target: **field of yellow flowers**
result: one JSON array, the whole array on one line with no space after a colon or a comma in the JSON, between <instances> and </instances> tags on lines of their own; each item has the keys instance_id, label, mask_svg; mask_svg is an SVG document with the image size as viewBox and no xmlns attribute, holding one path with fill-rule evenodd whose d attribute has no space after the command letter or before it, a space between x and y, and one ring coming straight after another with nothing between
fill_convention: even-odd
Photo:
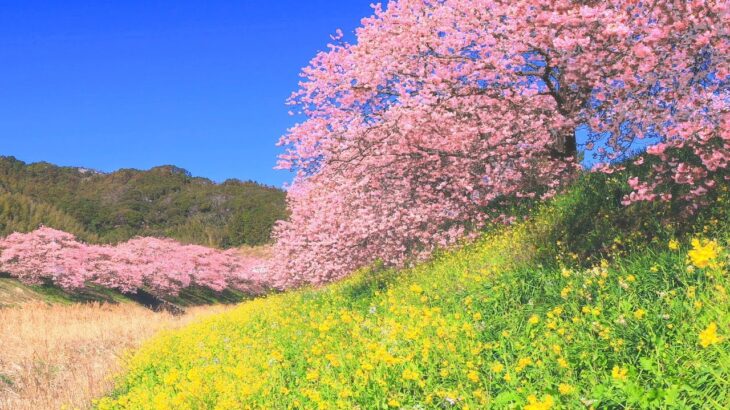
<instances>
[{"instance_id":1,"label":"field of yellow flowers","mask_svg":"<svg viewBox=\"0 0 730 410\"><path fill-rule=\"evenodd\" d=\"M234 310L157 338L134 355L114 394L95 403L99 409L337 409L516 408L529 410L567 408L728 408L730 397L730 307L728 292L726 234L715 237L666 241L580 266L576 254L558 255L554 264L535 261L535 221L496 231L461 249L438 256L432 262L401 271L374 268L327 287L297 291L246 302Z\"/></svg>"}]
</instances>

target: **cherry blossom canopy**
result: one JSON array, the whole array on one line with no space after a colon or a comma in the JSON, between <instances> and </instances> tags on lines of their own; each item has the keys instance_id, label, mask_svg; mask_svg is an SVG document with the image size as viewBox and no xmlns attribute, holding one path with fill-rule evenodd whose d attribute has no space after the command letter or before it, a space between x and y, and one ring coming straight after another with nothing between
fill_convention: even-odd
<instances>
[{"instance_id":1,"label":"cherry blossom canopy","mask_svg":"<svg viewBox=\"0 0 730 410\"><path fill-rule=\"evenodd\" d=\"M276 269L284 283L326 282L379 259L393 265L430 253L438 246L450 244L494 218L510 219L498 211L511 201L552 196L581 170L580 157L591 156L607 172L640 149L657 159L648 178L628 180L633 191L624 201L681 200L693 206L726 175L730 152L730 120L728 111L729 1L657 1L397 0L374 6L374 16L363 20L355 43L346 43L339 31L328 50L317 55L303 72L299 90L291 97L292 106L307 117L280 140L287 150L280 158L280 167L298 172L289 194L290 220L277 226Z\"/></svg>"}]
</instances>

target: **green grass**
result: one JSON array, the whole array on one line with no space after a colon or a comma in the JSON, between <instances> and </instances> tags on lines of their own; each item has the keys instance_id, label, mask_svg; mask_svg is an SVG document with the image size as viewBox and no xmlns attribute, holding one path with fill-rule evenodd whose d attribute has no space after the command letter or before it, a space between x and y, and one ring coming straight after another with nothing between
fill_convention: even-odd
<instances>
[{"instance_id":1,"label":"green grass","mask_svg":"<svg viewBox=\"0 0 730 410\"><path fill-rule=\"evenodd\" d=\"M251 298L247 293L233 289L226 289L220 292L207 288L195 286L191 286L182 290L178 296L168 296L164 299L181 307L188 307L219 304L236 304Z\"/></svg>"},{"instance_id":2,"label":"green grass","mask_svg":"<svg viewBox=\"0 0 730 410\"><path fill-rule=\"evenodd\" d=\"M0 308L17 306L24 303L37 302L52 304L65 304L99 302L104 303L140 303L131 295L126 295L110 289L94 285L89 285L84 288L75 290L67 290L51 285L25 285L16 279L0 274ZM181 291L179 295L166 297L165 300L182 308L206 305L239 303L250 298L245 292L229 289L219 292L207 288L197 287L190 287Z\"/></svg>"},{"instance_id":3,"label":"green grass","mask_svg":"<svg viewBox=\"0 0 730 410\"><path fill-rule=\"evenodd\" d=\"M0 308L6 307L10 307L30 302L42 302L52 304L65 304L95 302L120 303L131 302L129 298L115 291L104 288L93 286L77 291L66 291L58 287L49 285L41 285L35 286L25 285L16 279L0 275Z\"/></svg>"},{"instance_id":4,"label":"green grass","mask_svg":"<svg viewBox=\"0 0 730 410\"><path fill-rule=\"evenodd\" d=\"M436 256L431 262L402 270L374 268L357 273L345 281L317 289L305 289L245 302L232 311L156 338L131 357L114 393L96 404L100 409L383 408L527 408L726 408L730 402L730 303L728 297L727 251L723 250L705 267L696 267L688 259L691 236L708 237L727 247L728 229L717 219L729 209L723 196L712 209L694 220L693 227L673 225L659 219L662 210L649 207L620 210L619 179L589 177L578 183L571 192L536 210L530 220L486 234L478 242ZM676 235L681 241L680 249L669 249L668 241ZM711 338L711 323L717 324L717 339ZM703 347L701 340L717 342Z\"/></svg>"},{"instance_id":5,"label":"green grass","mask_svg":"<svg viewBox=\"0 0 730 410\"><path fill-rule=\"evenodd\" d=\"M0 385L3 385L12 387L14 383L13 384L13 380L10 377L0 373Z\"/></svg>"}]
</instances>

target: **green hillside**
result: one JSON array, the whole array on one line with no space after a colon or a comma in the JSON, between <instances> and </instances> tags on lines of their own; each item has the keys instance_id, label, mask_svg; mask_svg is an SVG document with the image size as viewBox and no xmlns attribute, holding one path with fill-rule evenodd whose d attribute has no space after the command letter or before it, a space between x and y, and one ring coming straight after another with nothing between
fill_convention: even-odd
<instances>
[{"instance_id":1,"label":"green hillside","mask_svg":"<svg viewBox=\"0 0 730 410\"><path fill-rule=\"evenodd\" d=\"M97 235L91 233L73 217L48 203L36 201L23 194L4 192L0 189L0 236L4 236L14 232L29 232L42 225L50 226L73 234L92 242L98 241Z\"/></svg>"},{"instance_id":2,"label":"green hillside","mask_svg":"<svg viewBox=\"0 0 730 410\"><path fill-rule=\"evenodd\" d=\"M710 208L681 224L670 219L675 211L657 205L621 207L622 178L592 175L583 178L571 191L532 212L530 219L507 228L495 228L476 242L435 257L432 261L404 270L369 268L342 282L316 289L305 289L246 302L237 309L154 339L131 358L114 394L96 403L99 409L235 409L258 408L382 409L581 408L726 408L730 400L730 303L727 292L730 281L727 274L730 202L726 186Z\"/></svg>"},{"instance_id":3,"label":"green hillside","mask_svg":"<svg viewBox=\"0 0 730 410\"><path fill-rule=\"evenodd\" d=\"M225 248L243 245L258 245L269 241L271 229L275 221L286 217L285 193L281 190L249 181L229 180L219 185L205 178L192 177L186 170L172 166L157 167L147 171L125 169L110 173L100 173L83 168L61 167L46 163L27 164L12 157L0 157L0 234L4 235L16 231L30 231L42 224L71 232L88 241L108 243L122 241L138 235L171 237L185 242Z\"/></svg>"}]
</instances>

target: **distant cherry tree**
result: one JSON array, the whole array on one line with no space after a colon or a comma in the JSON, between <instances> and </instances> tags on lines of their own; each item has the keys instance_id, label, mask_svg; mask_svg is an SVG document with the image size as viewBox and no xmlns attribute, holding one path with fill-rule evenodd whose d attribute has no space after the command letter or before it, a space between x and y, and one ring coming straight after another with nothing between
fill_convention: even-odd
<instances>
[{"instance_id":1,"label":"distant cherry tree","mask_svg":"<svg viewBox=\"0 0 730 410\"><path fill-rule=\"evenodd\" d=\"M195 245L184 245L170 239L138 238L113 246L92 245L80 242L71 234L45 227L29 233L14 233L0 240L0 271L5 271L27 284L40 284L48 281L64 288L75 289L93 284L127 293L133 293L143 288L160 295L176 295L180 290L194 285L219 291L229 288L242 290L254 294L263 293L269 286L268 274L263 260L242 255L235 250L222 251Z\"/></svg>"},{"instance_id":2,"label":"distant cherry tree","mask_svg":"<svg viewBox=\"0 0 730 410\"><path fill-rule=\"evenodd\" d=\"M614 172L615 164L644 149L653 160L650 174L627 181L633 191L624 202L675 200L694 206L726 175L730 159L729 66L729 1L639 1L412 0L392 0L386 7L374 5L374 16L364 19L353 43L347 43L339 30L326 51L319 53L303 71L300 88L289 101L306 120L292 128L280 141L287 151L280 157L280 168L296 170L296 178L287 195L291 218L274 229L277 242L274 266L282 285L333 280L376 260L398 265L412 257L428 256L437 246L449 245L492 220L510 220L498 211L514 201L551 198L578 173L582 160L589 156L598 171Z\"/></svg>"}]
</instances>

